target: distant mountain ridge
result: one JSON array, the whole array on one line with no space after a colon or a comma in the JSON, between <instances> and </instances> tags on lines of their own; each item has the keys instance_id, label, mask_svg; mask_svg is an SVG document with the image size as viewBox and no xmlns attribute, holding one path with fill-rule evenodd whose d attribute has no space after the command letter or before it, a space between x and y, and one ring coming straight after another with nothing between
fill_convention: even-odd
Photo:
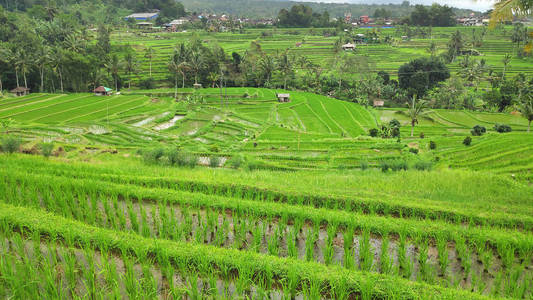
<instances>
[{"instance_id":1,"label":"distant mountain ridge","mask_svg":"<svg viewBox=\"0 0 533 300\"><path fill-rule=\"evenodd\" d=\"M344 3L332 3L278 0L269 0L265 1L259 0L181 0L187 11L201 13L228 14L237 16L252 17L256 18L265 17L276 17L279 11L284 8L289 8L293 5L299 3L303 3L311 7L313 11L320 12L328 11L332 17L342 17L346 13L350 13L354 16L367 15L372 16L377 8L382 9L390 10L393 17L400 17L408 15L414 8L414 4L409 5L401 4L366 4ZM475 11L467 9L460 9L454 8L454 12L459 16L465 16Z\"/></svg>"}]
</instances>

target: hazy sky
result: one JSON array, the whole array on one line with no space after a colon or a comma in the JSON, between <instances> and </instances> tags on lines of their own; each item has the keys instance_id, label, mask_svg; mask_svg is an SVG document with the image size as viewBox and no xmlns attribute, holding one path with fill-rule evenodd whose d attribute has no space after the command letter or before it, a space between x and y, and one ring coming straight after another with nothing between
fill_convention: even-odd
<instances>
[{"instance_id":1,"label":"hazy sky","mask_svg":"<svg viewBox=\"0 0 533 300\"><path fill-rule=\"evenodd\" d=\"M438 1L430 0L408 0L412 4L420 4L431 5L432 3L447 4L445 5L461 8L474 9L472 10L482 11L482 12L492 8L492 4L496 1L492 0L480 0L476 1L472 0L442 0ZM367 4L370 3L400 3L404 0L305 0L303 1L322 2L350 3L363 3Z\"/></svg>"}]
</instances>

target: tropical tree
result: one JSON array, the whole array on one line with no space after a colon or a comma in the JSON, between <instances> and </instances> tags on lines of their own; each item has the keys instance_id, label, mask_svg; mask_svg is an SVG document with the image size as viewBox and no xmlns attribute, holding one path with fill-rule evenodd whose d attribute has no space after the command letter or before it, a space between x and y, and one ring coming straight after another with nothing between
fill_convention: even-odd
<instances>
[{"instance_id":1,"label":"tropical tree","mask_svg":"<svg viewBox=\"0 0 533 300\"><path fill-rule=\"evenodd\" d=\"M55 47L52 52L51 50L50 53L50 65L53 71L58 74L58 75L60 82L60 89L62 93L64 92L63 79L63 72L62 72L64 60L64 50L60 47Z\"/></svg>"},{"instance_id":2,"label":"tropical tree","mask_svg":"<svg viewBox=\"0 0 533 300\"><path fill-rule=\"evenodd\" d=\"M50 56L51 51L50 47L42 41L42 43L38 46L36 55L35 64L39 71L40 79L40 92L44 92L44 79L45 69L48 67L51 60L51 54Z\"/></svg>"},{"instance_id":3,"label":"tropical tree","mask_svg":"<svg viewBox=\"0 0 533 300\"><path fill-rule=\"evenodd\" d=\"M14 122L11 118L2 118L4 119L0 119L0 127L2 127L4 131L5 134L7 134L9 133L9 129Z\"/></svg>"},{"instance_id":4,"label":"tropical tree","mask_svg":"<svg viewBox=\"0 0 533 300\"><path fill-rule=\"evenodd\" d=\"M284 80L284 84L283 88L286 89L287 85L287 80L288 76L294 72L293 67L293 61L292 57L289 56L288 51L284 51L280 56L278 60L278 67L281 72L283 75Z\"/></svg>"},{"instance_id":5,"label":"tropical tree","mask_svg":"<svg viewBox=\"0 0 533 300\"><path fill-rule=\"evenodd\" d=\"M411 121L411 137L415 136L414 135L414 128L417 123L418 125L418 121L419 117L426 113L425 109L426 107L426 101L422 100L417 101L417 98L415 94L412 98L411 102L407 102L408 109L407 114Z\"/></svg>"},{"instance_id":6,"label":"tropical tree","mask_svg":"<svg viewBox=\"0 0 533 300\"><path fill-rule=\"evenodd\" d=\"M128 77L128 89L131 89L131 74L136 74L138 70L138 65L135 56L132 52L133 51L128 51L125 56L124 59L124 67L126 74Z\"/></svg>"},{"instance_id":7,"label":"tropical tree","mask_svg":"<svg viewBox=\"0 0 533 300\"><path fill-rule=\"evenodd\" d=\"M185 72L186 72L191 69L190 68L189 63L183 60L185 58L180 54L182 54L178 47L176 48L168 64L169 71L174 75L175 87L175 97L177 100L178 79L178 75L181 74L182 80L182 88L186 87L185 86Z\"/></svg>"},{"instance_id":8,"label":"tropical tree","mask_svg":"<svg viewBox=\"0 0 533 300\"><path fill-rule=\"evenodd\" d=\"M490 25L493 27L502 22L508 20L512 20L516 16L522 16L529 15L533 6L533 2L530 0L499 0L494 4L494 8L492 11L490 21Z\"/></svg>"},{"instance_id":9,"label":"tropical tree","mask_svg":"<svg viewBox=\"0 0 533 300\"><path fill-rule=\"evenodd\" d=\"M533 87L530 86L526 91L522 93L519 106L518 105L519 110L523 117L525 117L528 121L528 128L527 132L530 132L531 128L531 124L533 120Z\"/></svg>"},{"instance_id":10,"label":"tropical tree","mask_svg":"<svg viewBox=\"0 0 533 300\"><path fill-rule=\"evenodd\" d=\"M464 43L463 38L459 30L455 31L457 32L452 33L452 35L449 42L448 43L448 54L450 58L451 62L453 62L457 56L461 54L461 51L464 46Z\"/></svg>"},{"instance_id":11,"label":"tropical tree","mask_svg":"<svg viewBox=\"0 0 533 300\"><path fill-rule=\"evenodd\" d=\"M506 76L505 75L508 65L509 66L512 56L508 53L506 53L503 58L502 60L503 66L502 79Z\"/></svg>"},{"instance_id":12,"label":"tropical tree","mask_svg":"<svg viewBox=\"0 0 533 300\"><path fill-rule=\"evenodd\" d=\"M435 57L437 52L437 45L435 41L431 41L430 44L426 50L429 54L430 52L431 57Z\"/></svg>"},{"instance_id":13,"label":"tropical tree","mask_svg":"<svg viewBox=\"0 0 533 300\"><path fill-rule=\"evenodd\" d=\"M149 77L152 78L152 60L154 56L155 52L155 51L152 47L148 47L145 51L144 57L148 59L149 61Z\"/></svg>"},{"instance_id":14,"label":"tropical tree","mask_svg":"<svg viewBox=\"0 0 533 300\"><path fill-rule=\"evenodd\" d=\"M265 78L265 82L270 82L272 75L276 68L275 60L272 56L265 54L259 60L259 69L263 78Z\"/></svg>"},{"instance_id":15,"label":"tropical tree","mask_svg":"<svg viewBox=\"0 0 533 300\"><path fill-rule=\"evenodd\" d=\"M216 83L221 77L219 73L215 72L210 72L208 76L208 80L212 83L212 88L215 88Z\"/></svg>"},{"instance_id":16,"label":"tropical tree","mask_svg":"<svg viewBox=\"0 0 533 300\"><path fill-rule=\"evenodd\" d=\"M190 55L190 59L188 63L191 69L194 73L195 84L198 84L198 75L199 73L205 65L205 60L201 52L199 51L192 51Z\"/></svg>"},{"instance_id":17,"label":"tropical tree","mask_svg":"<svg viewBox=\"0 0 533 300\"><path fill-rule=\"evenodd\" d=\"M118 91L118 87L119 73L122 68L122 65L119 58L117 54L113 54L110 58L105 65L106 70L107 69L108 73L110 73L113 79L115 87L115 91Z\"/></svg>"}]
</instances>

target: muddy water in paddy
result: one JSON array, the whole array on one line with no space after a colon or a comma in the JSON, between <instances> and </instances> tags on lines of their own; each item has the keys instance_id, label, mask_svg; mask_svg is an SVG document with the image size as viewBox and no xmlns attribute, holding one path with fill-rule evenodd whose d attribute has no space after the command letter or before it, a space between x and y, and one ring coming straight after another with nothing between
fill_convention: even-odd
<instances>
[{"instance_id":1,"label":"muddy water in paddy","mask_svg":"<svg viewBox=\"0 0 533 300\"><path fill-rule=\"evenodd\" d=\"M184 210L178 205L166 205L164 214L169 217L171 206L174 212L174 220L178 226L173 230L182 230L188 218L192 229L184 238L188 241L197 241L207 244L213 244L220 247L255 250L265 254L269 253L269 242L277 235L278 246L273 254L283 257L289 256L289 244L290 238L295 228L295 224L290 220L286 224L275 218L269 219L246 216L241 217L233 216L229 210L222 214L217 212L190 208ZM465 275L463 265L453 243L448 243L447 247L448 263L446 272L443 276L439 266L439 255L437 247L430 242L427 249L427 277L421 273L420 248L413 240L407 240L405 244L405 255L411 270L409 274L399 267L400 255L400 242L398 236L390 235L387 253L392 265L392 274L402 274L412 280L428 280L432 282L439 281L453 286L457 285L469 289L476 289L481 288L486 293L490 291L494 280L501 268L501 260L493 252L492 263L488 272L484 270L483 265L473 249L470 249L470 258L471 272ZM328 235L327 225L316 228L310 223L304 222L297 231L295 241L298 259L306 260L306 242L310 235L318 235L312 247L313 251L312 260L322 263L326 262L324 252L327 247ZM162 238L162 220L160 206L148 201L144 201L140 204L136 201L131 204L137 220L142 220L141 206L145 213L151 237ZM331 264L345 265L344 236L344 228L339 228L333 236L332 245L333 251ZM375 272L382 272L381 260L382 252L382 237L378 235L370 235L369 240L371 250L372 264L371 270ZM349 258L355 270L360 268L360 243L362 236L360 232L355 232L352 237L352 246L349 251ZM118 211L112 211L112 215L123 214L126 220L125 228L117 228L123 230L133 230L126 202L118 200ZM246 229L240 243L237 236L243 221ZM207 214L214 216L214 224L207 229ZM106 215L102 202L98 201L100 214ZM525 271L520 280L524 279L525 273L529 274L531 269L529 265L529 271ZM254 233L259 233L261 238L254 237ZM218 234L222 234L222 240Z\"/></svg>"}]
</instances>

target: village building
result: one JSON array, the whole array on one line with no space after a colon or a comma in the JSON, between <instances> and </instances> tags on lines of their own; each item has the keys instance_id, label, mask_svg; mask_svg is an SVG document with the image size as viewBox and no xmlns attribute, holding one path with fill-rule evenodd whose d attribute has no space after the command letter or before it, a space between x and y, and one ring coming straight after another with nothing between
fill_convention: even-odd
<instances>
[{"instance_id":1,"label":"village building","mask_svg":"<svg viewBox=\"0 0 533 300\"><path fill-rule=\"evenodd\" d=\"M157 19L159 15L159 11L153 11L155 12L136 13L131 14L125 17L125 20L133 19L139 21L149 21Z\"/></svg>"},{"instance_id":2,"label":"village building","mask_svg":"<svg viewBox=\"0 0 533 300\"><path fill-rule=\"evenodd\" d=\"M95 88L93 92L94 92L95 96L107 96L112 94L112 90L113 89L102 86L98 86L100 87Z\"/></svg>"},{"instance_id":3,"label":"village building","mask_svg":"<svg viewBox=\"0 0 533 300\"><path fill-rule=\"evenodd\" d=\"M153 23L149 22L140 22L136 24L139 28L145 28L143 29L150 28L153 26Z\"/></svg>"},{"instance_id":4,"label":"village building","mask_svg":"<svg viewBox=\"0 0 533 300\"><path fill-rule=\"evenodd\" d=\"M24 96L30 93L30 89L25 87L20 87L20 86L13 89L9 92L13 94L16 96Z\"/></svg>"},{"instance_id":5,"label":"village building","mask_svg":"<svg viewBox=\"0 0 533 300\"><path fill-rule=\"evenodd\" d=\"M384 102L385 101L381 100L375 99L377 100L373 100L373 107L382 107L384 106Z\"/></svg>"},{"instance_id":6,"label":"village building","mask_svg":"<svg viewBox=\"0 0 533 300\"><path fill-rule=\"evenodd\" d=\"M351 43L347 43L347 44L342 45L342 49L345 51L351 51L355 50L356 46L355 45Z\"/></svg>"},{"instance_id":7,"label":"village building","mask_svg":"<svg viewBox=\"0 0 533 300\"><path fill-rule=\"evenodd\" d=\"M286 93L277 93L276 95L278 99L278 102L290 102L290 94Z\"/></svg>"}]
</instances>

